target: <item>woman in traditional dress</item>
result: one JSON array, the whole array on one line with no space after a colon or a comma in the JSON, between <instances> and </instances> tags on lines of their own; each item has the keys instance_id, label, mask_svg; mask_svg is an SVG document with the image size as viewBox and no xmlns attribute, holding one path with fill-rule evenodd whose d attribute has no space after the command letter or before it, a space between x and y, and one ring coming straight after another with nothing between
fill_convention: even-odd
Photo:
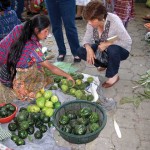
<instances>
[{"instance_id":1,"label":"woman in traditional dress","mask_svg":"<svg viewBox=\"0 0 150 150\"><path fill-rule=\"evenodd\" d=\"M42 46L38 41L43 40L48 36L50 28L50 23L49 18L43 15L37 15L32 18L24 24L18 25L13 29L11 33L6 36L6 38L1 41L0 42L0 98L0 104L2 100L3 101L11 101L15 98L22 100L35 98L35 94L42 88L47 84L51 83L52 81L51 77L46 78L44 73L43 68L44 67L51 71L53 73L58 75L63 76L70 80L74 81L71 76L58 68L54 66L47 60L46 60L44 55L41 50Z\"/></svg>"}]
</instances>

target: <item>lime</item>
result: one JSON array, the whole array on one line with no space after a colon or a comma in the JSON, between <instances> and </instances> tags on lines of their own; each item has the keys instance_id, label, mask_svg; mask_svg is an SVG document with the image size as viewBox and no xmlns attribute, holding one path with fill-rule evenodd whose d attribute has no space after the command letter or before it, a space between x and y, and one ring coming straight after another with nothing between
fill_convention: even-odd
<instances>
[{"instance_id":1,"label":"lime","mask_svg":"<svg viewBox=\"0 0 150 150\"><path fill-rule=\"evenodd\" d=\"M88 77L87 80L89 83L92 83L94 79L92 78L94 77Z\"/></svg>"},{"instance_id":2,"label":"lime","mask_svg":"<svg viewBox=\"0 0 150 150\"><path fill-rule=\"evenodd\" d=\"M48 91L45 91L43 95L45 99L49 99L52 95L52 91L50 90L46 90Z\"/></svg>"},{"instance_id":3,"label":"lime","mask_svg":"<svg viewBox=\"0 0 150 150\"><path fill-rule=\"evenodd\" d=\"M77 85L81 85L82 84L82 80L78 79L77 78L76 83Z\"/></svg>"},{"instance_id":4,"label":"lime","mask_svg":"<svg viewBox=\"0 0 150 150\"><path fill-rule=\"evenodd\" d=\"M52 108L47 108L49 109L45 110L45 115L49 117L51 117L53 115L54 111Z\"/></svg>"},{"instance_id":5,"label":"lime","mask_svg":"<svg viewBox=\"0 0 150 150\"><path fill-rule=\"evenodd\" d=\"M46 100L45 105L45 106L49 108L53 108L53 102L48 100Z\"/></svg>"},{"instance_id":6,"label":"lime","mask_svg":"<svg viewBox=\"0 0 150 150\"><path fill-rule=\"evenodd\" d=\"M61 103L59 101L55 103L54 106L55 109L59 108L61 105Z\"/></svg>"},{"instance_id":7,"label":"lime","mask_svg":"<svg viewBox=\"0 0 150 150\"><path fill-rule=\"evenodd\" d=\"M67 92L68 88L68 86L66 85L62 85L61 88L63 92Z\"/></svg>"},{"instance_id":8,"label":"lime","mask_svg":"<svg viewBox=\"0 0 150 150\"><path fill-rule=\"evenodd\" d=\"M40 92L38 92L35 97L36 99L42 96L42 93Z\"/></svg>"},{"instance_id":9,"label":"lime","mask_svg":"<svg viewBox=\"0 0 150 150\"><path fill-rule=\"evenodd\" d=\"M51 101L54 103L58 102L58 97L55 95L54 94L51 98Z\"/></svg>"}]
</instances>

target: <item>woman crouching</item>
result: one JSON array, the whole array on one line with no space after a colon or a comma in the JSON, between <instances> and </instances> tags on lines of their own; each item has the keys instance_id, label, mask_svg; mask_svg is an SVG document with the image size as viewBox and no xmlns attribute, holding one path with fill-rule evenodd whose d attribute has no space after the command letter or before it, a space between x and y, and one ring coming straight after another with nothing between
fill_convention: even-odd
<instances>
[{"instance_id":1,"label":"woman crouching","mask_svg":"<svg viewBox=\"0 0 150 150\"><path fill-rule=\"evenodd\" d=\"M88 22L87 25L86 32L83 39L83 47L78 48L78 56L82 59L86 61L88 62L86 63L92 64L96 67L97 67L99 71L102 71L106 69L106 77L109 79L101 85L105 88L108 88L114 85L119 79L118 72L120 64L121 61L127 59L129 55L129 52L131 49L132 40L124 26L121 20L117 15L110 13L107 12L106 9L100 2L96 1L91 1L93 2L88 3L83 12L83 18ZM108 62L107 66L104 67L96 58L95 52L96 54L97 49L102 52L102 51L106 51L108 56ZM108 40L108 38L115 37L113 36L118 37L113 40Z\"/></svg>"}]
</instances>

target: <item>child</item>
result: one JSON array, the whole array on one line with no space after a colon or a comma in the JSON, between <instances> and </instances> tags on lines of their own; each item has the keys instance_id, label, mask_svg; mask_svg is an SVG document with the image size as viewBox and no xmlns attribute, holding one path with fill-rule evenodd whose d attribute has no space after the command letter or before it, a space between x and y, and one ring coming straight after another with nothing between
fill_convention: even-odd
<instances>
[{"instance_id":1,"label":"child","mask_svg":"<svg viewBox=\"0 0 150 150\"><path fill-rule=\"evenodd\" d=\"M15 26L21 23L20 22L20 21L17 16L15 11L13 10L11 10L10 4L10 0L0 0L0 41L8 34L9 34L14 27Z\"/></svg>"}]
</instances>

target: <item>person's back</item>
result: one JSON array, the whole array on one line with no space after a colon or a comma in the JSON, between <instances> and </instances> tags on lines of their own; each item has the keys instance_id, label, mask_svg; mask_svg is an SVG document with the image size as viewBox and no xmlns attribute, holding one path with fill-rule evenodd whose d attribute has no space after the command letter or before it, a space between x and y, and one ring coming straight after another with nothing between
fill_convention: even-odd
<instances>
[{"instance_id":1,"label":"person's back","mask_svg":"<svg viewBox=\"0 0 150 150\"><path fill-rule=\"evenodd\" d=\"M17 16L15 11L13 10L11 10L10 5L10 0L0 0L0 41L7 35L8 35L15 26L21 23Z\"/></svg>"}]
</instances>

